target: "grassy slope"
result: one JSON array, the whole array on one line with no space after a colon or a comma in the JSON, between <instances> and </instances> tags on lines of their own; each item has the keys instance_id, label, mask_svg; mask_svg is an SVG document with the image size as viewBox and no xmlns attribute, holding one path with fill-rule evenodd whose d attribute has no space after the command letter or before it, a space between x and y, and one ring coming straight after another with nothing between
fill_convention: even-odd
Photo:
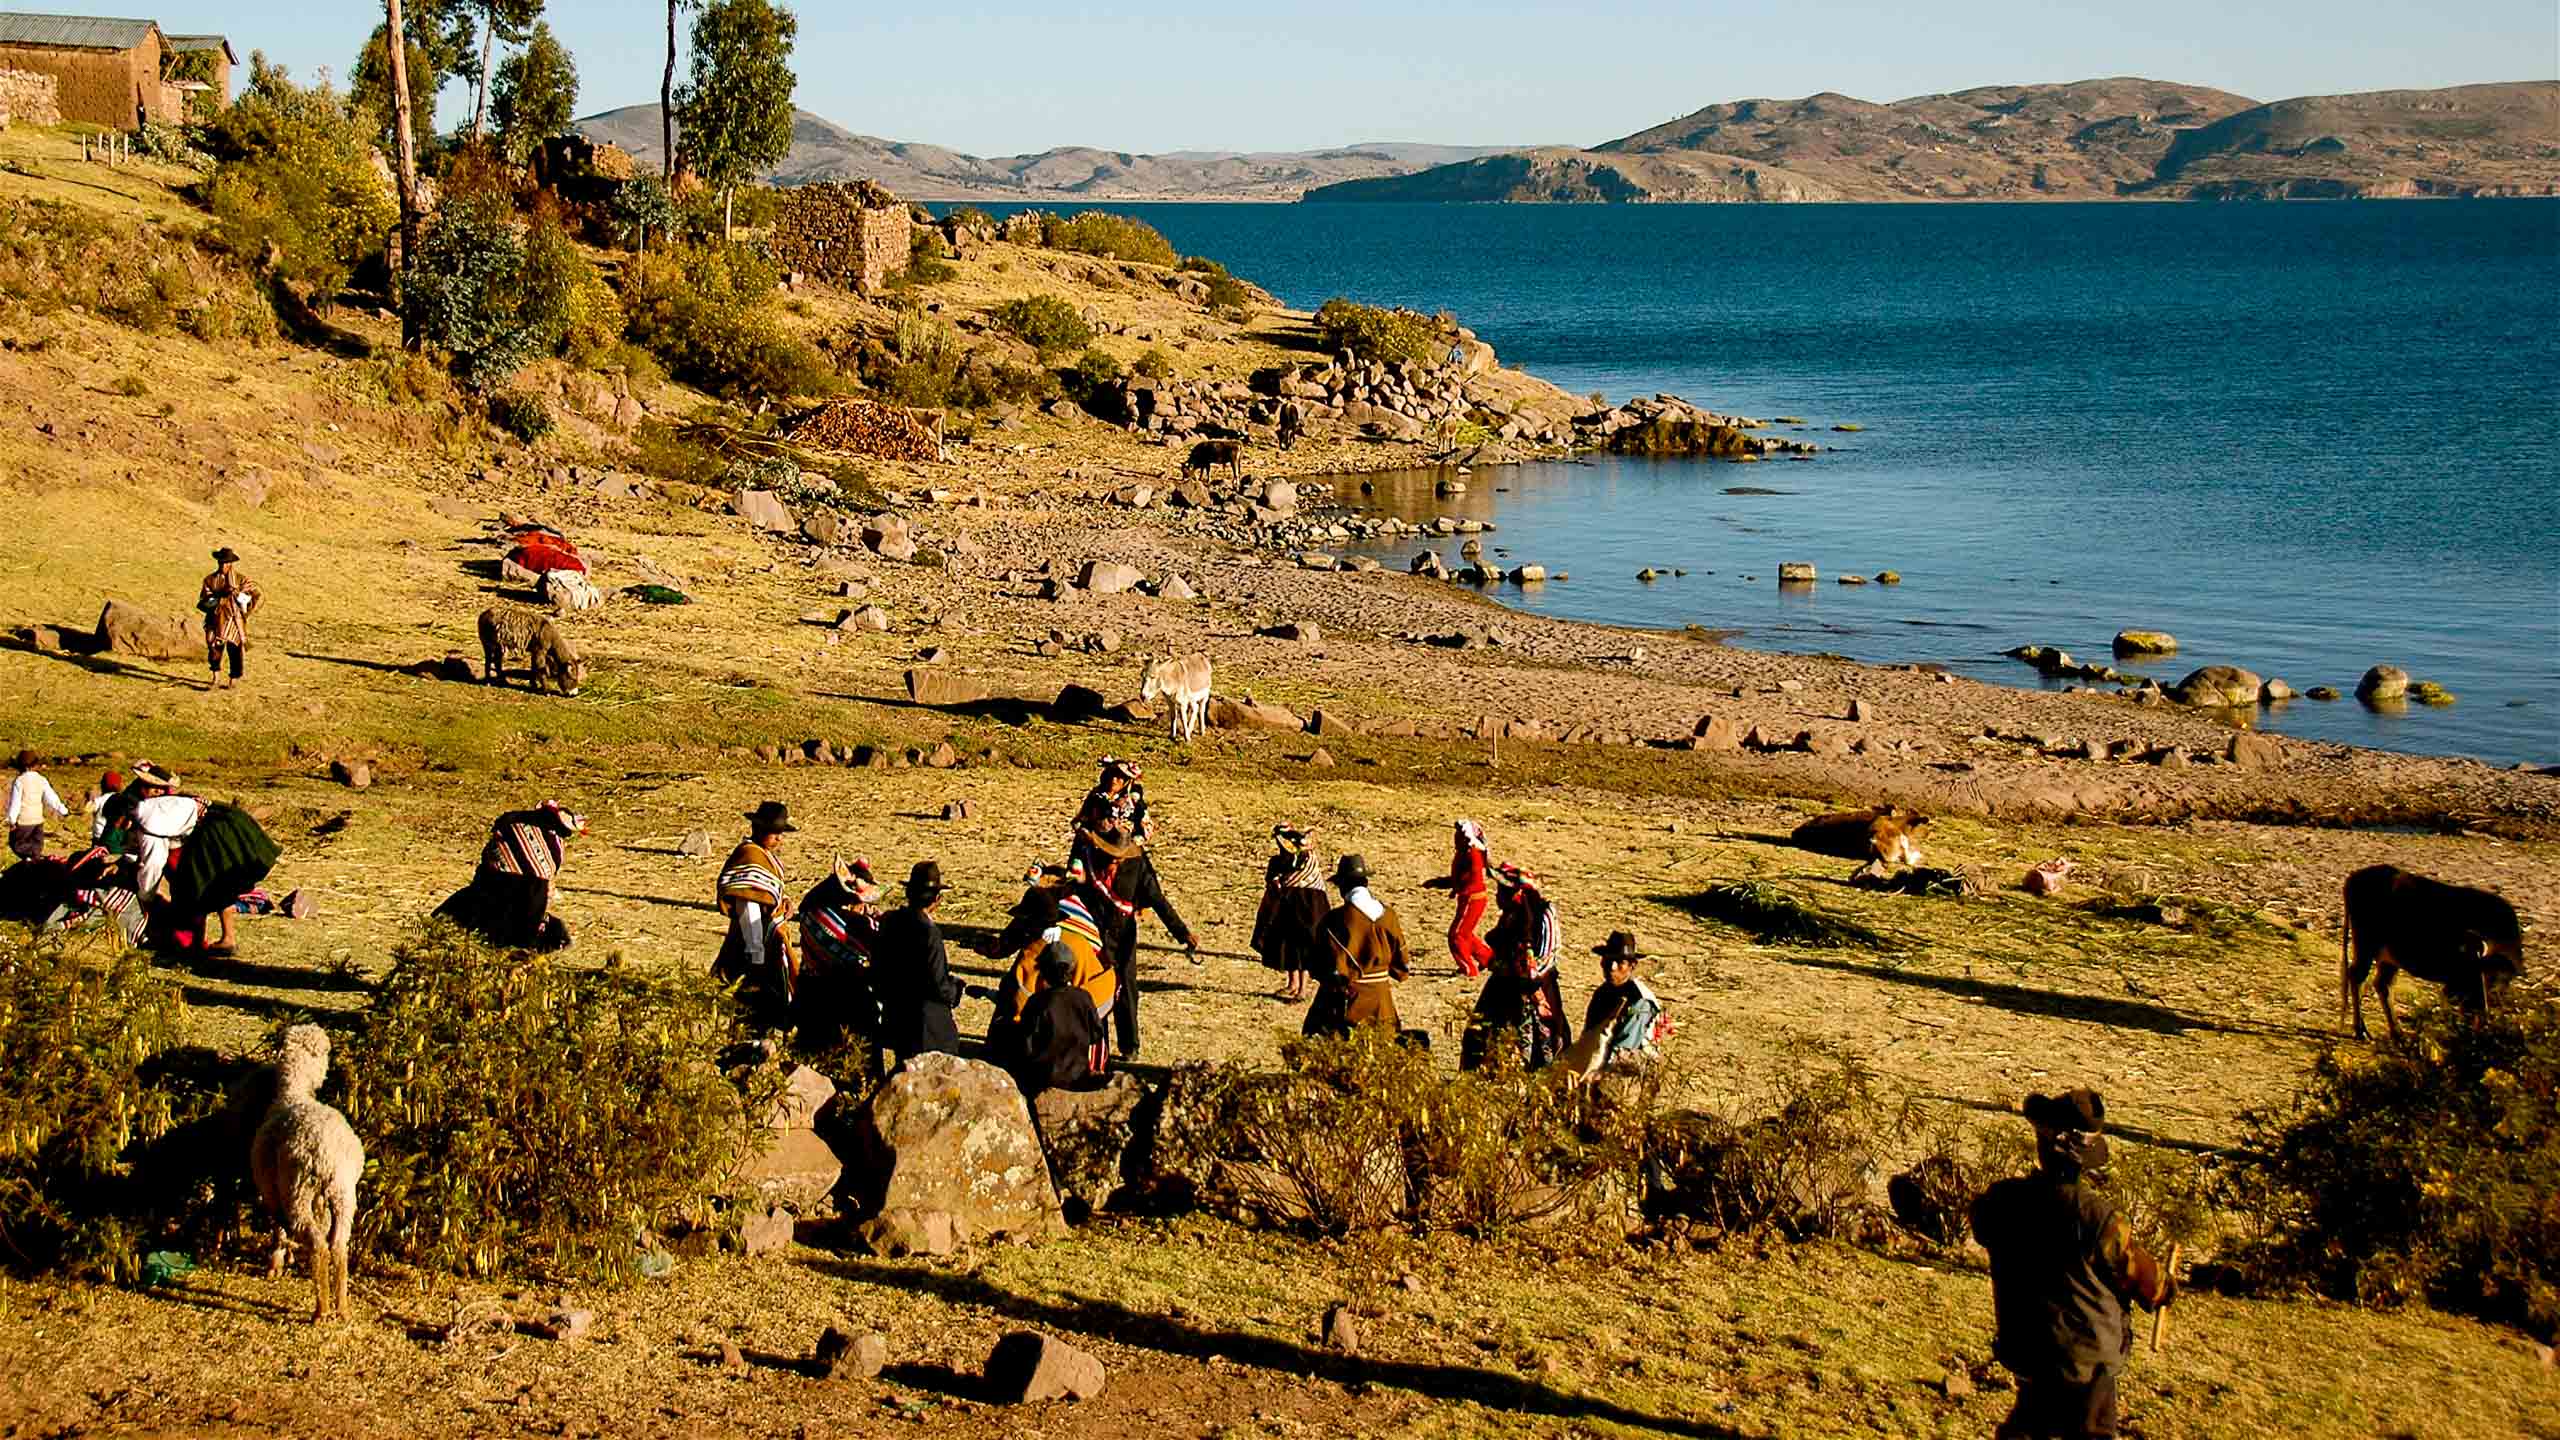
<instances>
[{"instance_id":1,"label":"grassy slope","mask_svg":"<svg viewBox=\"0 0 2560 1440\"><path fill-rule=\"evenodd\" d=\"M247 694L205 695L188 665L124 665L0 651L0 735L63 755L153 754L205 789L269 804L288 859L278 878L323 896L317 920L253 925L251 966L185 977L197 1038L236 1050L283 1015L351 1009L402 924L460 882L492 810L556 794L595 817L560 897L586 958L700 965L716 940L707 863L677 858L672 842L778 792L805 818L800 857L856 850L892 867L929 852L967 880L953 918L992 920L1021 864L1051 852L1097 752L1148 756L1174 889L1213 949L1243 948L1264 833L1278 817L1320 820L1330 849L1363 849L1400 895L1426 952L1442 911L1412 885L1441 866L1446 815L1473 813L1557 880L1575 945L1629 923L1662 955L1657 981L1683 1023L1674 1051L1707 1103L1751 1104L1795 1033L1854 1046L1914 1094L1995 1110L2034 1086L2100 1083L2131 1130L2190 1147L2227 1143L2242 1108L2282 1095L2331 1021L2334 951L2310 931L2339 867L2388 854L2439 871L2550 880L2549 847L2223 826L2137 829L1942 822L1934 857L2002 874L2065 853L2092 884L2212 896L2236 914L2195 935L2001 895L1965 902L1871 897L1836 884L1837 865L1770 844L1807 806L1733 794L1671 757L1506 744L1499 772L1472 746L1327 737L1343 768L1312 779L1297 738L1217 734L1181 752L1128 729L962 722L895 704L898 673L923 644L956 644L1035 691L1092 674L1091 663L1032 659L1027 628L960 639L922 623L954 593L927 573L884 567L869 578L898 621L890 636L835 642L797 621L828 589L726 518L687 508L573 501L521 467L484 478L476 441L368 395L367 361L144 337L75 318L41 323L42 347L0 352L0 468L22 541L0 558L8 621L87 622L109 593L180 610L216 540L238 544L275 599ZM837 1311L886 1326L921 1367L893 1375L897 1396L947 1396L1007 1315L1093 1334L1130 1382L1118 1434L1279 1433L1348 1412L1370 1430L1539 1435L1571 1422L1638 1433L1980 1433L1999 1397L1955 1405L1922 1388L1949 1353L1982 1360L1987 1307L1981 1275L1840 1251L1520 1263L1465 1246L1379 1258L1191 1223L1101 1226L1062 1246L936 1270L798 1254L790 1265L690 1264L668 1292L604 1298L612 1342L568 1364L546 1347L434 1350L404 1337L406 1321L445 1317L442 1281L368 1276L366 1327L321 1341L334 1362L375 1376L355 1393L377 1430L475 1430L522 1420L665 1431L789 1432L799 1416L880 1414L868 1388L828 1389L776 1372L742 1384L685 1357L721 1334L793 1354ZM2523 1433L2551 1382L2495 1333L2453 1321L2199 1299L2170 1355L2134 1391L2159 1434ZM213 1270L174 1301L51 1286L0 1286L7 1409L95 1424L91 1395L143 1394L128 1422L197 1430L241 1399L288 1431L321 1432L343 1388L274 1317L295 1288ZM643 554L689 578L702 603L679 611L614 608L576 622L600 674L577 703L417 681L386 668L463 648L489 585L461 568L495 553L429 499L542 509L612 568ZM1161 342L1186 370L1235 375L1287 351L1296 321L1277 315L1240 339L1145 284L1094 288L1090 263L1002 247L936 292L953 314L1061 286L1132 333L1103 342L1126 357ZM952 485L997 503L945 518L960 528L1036 523L1061 472L1162 474L1163 456L1093 426L1032 417L983 437L959 468L873 467L883 486ZM1257 1055L1296 1020L1247 962L1160 971L1149 997L1151 1055ZM1908 942L1890 955L1763 947L1671 903L1715 880L1757 875ZM736 747L800 736L999 748L1008 763L942 771L770 770ZM1302 1386L1305 1333L1327 1297L1370 1302L1377 1392ZM1418 1023L1452 1025L1474 990L1441 966L1409 988ZM361 796L325 784L329 755L371 755L382 778ZM1420 1291L1374 1292L1357 1277L1380 1264L1423 1277ZM225 495L224 472L266 480L262 507ZM977 802L967 826L924 819L951 797ZM851 302L813 296L808 324L847 319ZM67 184L0 172L0 195ZM961 1434L984 1422L941 1408L929 1422ZM600 438L575 424L554 459ZM1568 1004L1591 982L1575 951Z\"/></svg>"}]
</instances>

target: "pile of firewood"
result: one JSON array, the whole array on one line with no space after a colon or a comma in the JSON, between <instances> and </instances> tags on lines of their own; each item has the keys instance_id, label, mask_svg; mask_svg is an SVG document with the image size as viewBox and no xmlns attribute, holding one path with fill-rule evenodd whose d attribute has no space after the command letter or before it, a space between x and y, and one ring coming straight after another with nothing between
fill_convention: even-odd
<instances>
[{"instance_id":1,"label":"pile of firewood","mask_svg":"<svg viewBox=\"0 0 2560 1440\"><path fill-rule=\"evenodd\" d=\"M783 193L783 202L773 222L768 243L773 258L787 272L805 275L848 289L872 292L905 267L911 248L911 211L895 195L868 179L797 186Z\"/></svg>"},{"instance_id":2,"label":"pile of firewood","mask_svg":"<svg viewBox=\"0 0 2560 1440\"><path fill-rule=\"evenodd\" d=\"M936 462L943 458L941 413L923 412L866 400L837 398L790 420L785 430L794 443L808 447L878 459Z\"/></svg>"}]
</instances>

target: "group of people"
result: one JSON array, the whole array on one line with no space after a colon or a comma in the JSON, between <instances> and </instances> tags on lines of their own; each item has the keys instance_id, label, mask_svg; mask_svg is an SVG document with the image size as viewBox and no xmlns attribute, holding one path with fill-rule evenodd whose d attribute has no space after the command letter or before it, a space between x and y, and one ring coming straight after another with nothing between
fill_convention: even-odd
<instances>
[{"instance_id":1,"label":"group of people","mask_svg":"<svg viewBox=\"0 0 2560 1440\"><path fill-rule=\"evenodd\" d=\"M1457 908L1447 935L1450 953L1461 975L1486 977L1463 1037L1459 1064L1470 1069L1505 1059L1531 1070L1569 1059L1585 1070L1652 1062L1670 1028L1659 997L1636 973L1645 956L1631 931L1617 930L1592 952L1601 961L1601 982L1585 1009L1579 1051L1558 982L1563 935L1557 911L1533 871L1517 864L1492 862L1484 829L1473 820L1456 820L1451 871L1424 886L1452 890ZM1283 994L1295 1000L1314 990L1303 1028L1309 1036L1345 1033L1358 1024L1399 1028L1393 987L1413 974L1401 919L1374 891L1369 865L1361 855L1344 855L1329 880L1342 902L1329 905L1311 827L1275 825L1252 944L1265 963L1284 973ZM1491 931L1478 933L1489 905L1497 911Z\"/></svg>"},{"instance_id":2,"label":"group of people","mask_svg":"<svg viewBox=\"0 0 2560 1440\"><path fill-rule=\"evenodd\" d=\"M124 772L107 771L88 804L86 841L57 856L46 850L48 822L71 815L33 750L17 754L9 794L10 848L17 861L6 875L5 909L50 930L91 922L110 924L129 942L221 958L236 954L235 915L306 910L298 893L277 900L262 889L280 855L277 847L249 811L185 793L177 776L145 759Z\"/></svg>"}]
</instances>

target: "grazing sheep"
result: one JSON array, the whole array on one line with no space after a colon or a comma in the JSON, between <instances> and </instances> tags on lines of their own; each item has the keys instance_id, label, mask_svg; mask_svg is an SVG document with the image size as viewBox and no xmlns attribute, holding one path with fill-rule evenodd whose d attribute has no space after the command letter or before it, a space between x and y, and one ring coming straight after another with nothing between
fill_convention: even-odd
<instances>
[{"instance_id":1,"label":"grazing sheep","mask_svg":"<svg viewBox=\"0 0 2560 1440\"><path fill-rule=\"evenodd\" d=\"M314 1324L334 1313L343 1319L347 1312L349 1246L356 1213L356 1190L363 1163L363 1147L343 1114L314 1097L328 1069L329 1041L325 1031L313 1024L298 1024L284 1032L277 1061L275 1099L252 1142L251 1170L262 1201L278 1220L278 1240L271 1257L270 1279L281 1278L292 1245L306 1246L315 1290Z\"/></svg>"}]
</instances>

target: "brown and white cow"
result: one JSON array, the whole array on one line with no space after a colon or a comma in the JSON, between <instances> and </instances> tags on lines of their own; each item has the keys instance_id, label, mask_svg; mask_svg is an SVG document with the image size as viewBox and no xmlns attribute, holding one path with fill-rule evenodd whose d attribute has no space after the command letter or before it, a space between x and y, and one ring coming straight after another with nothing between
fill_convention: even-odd
<instances>
[{"instance_id":1,"label":"brown and white cow","mask_svg":"<svg viewBox=\"0 0 2560 1440\"><path fill-rule=\"evenodd\" d=\"M2352 1009L2354 1035L2367 1038L2361 1002L2363 984L2370 973L2392 1039L2400 1038L2390 994L2398 971L2440 985L2456 1005L2485 1015L2492 987L2515 979L2523 969L2522 928L2512 904L2491 891L2448 884L2385 864L2352 872L2344 884L2345 929L2341 944L2341 1019Z\"/></svg>"},{"instance_id":2,"label":"brown and white cow","mask_svg":"<svg viewBox=\"0 0 2560 1440\"><path fill-rule=\"evenodd\" d=\"M1792 844L1819 854L1862 861L1877 860L1889 865L1919 866L1922 862L1920 843L1930 823L1928 818L1899 805L1820 815L1801 824L1791 835Z\"/></svg>"},{"instance_id":3,"label":"brown and white cow","mask_svg":"<svg viewBox=\"0 0 2560 1440\"><path fill-rule=\"evenodd\" d=\"M1203 651L1162 660L1141 660L1141 700L1150 703L1162 698L1168 705L1171 737L1176 743L1197 735L1203 727L1210 698L1212 671L1210 657Z\"/></svg>"}]
</instances>

